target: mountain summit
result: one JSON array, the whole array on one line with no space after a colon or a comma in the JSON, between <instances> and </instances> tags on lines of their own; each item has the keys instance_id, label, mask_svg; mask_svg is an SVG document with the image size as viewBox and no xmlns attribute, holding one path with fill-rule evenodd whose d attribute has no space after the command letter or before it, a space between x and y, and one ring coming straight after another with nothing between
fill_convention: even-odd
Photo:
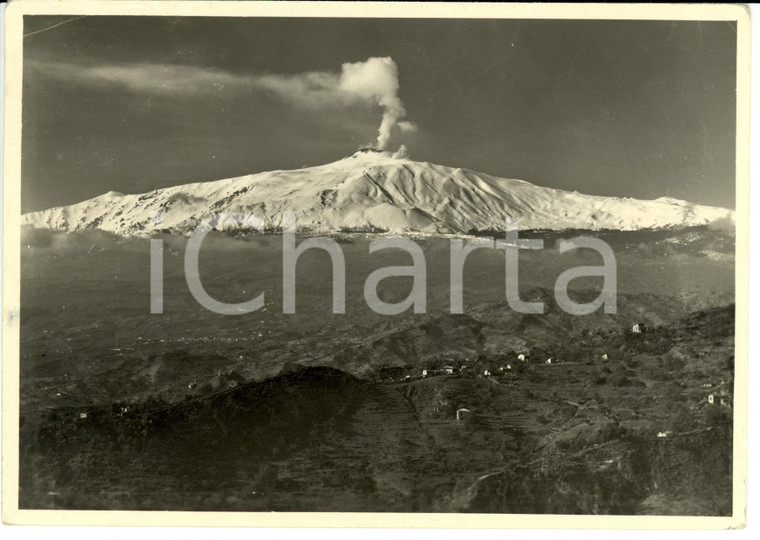
<instances>
[{"instance_id":1,"label":"mountain summit","mask_svg":"<svg viewBox=\"0 0 760 540\"><path fill-rule=\"evenodd\" d=\"M629 230L703 225L719 220L734 219L734 212L725 209L698 205L670 198L651 200L595 196L537 186L522 180L500 178L470 170L414 161L389 152L363 149L346 158L324 165L295 170L266 172L218 181L188 184L133 195L111 192L74 205L25 214L21 223L32 227L71 231L101 229L121 235L146 235L157 229L187 234L208 215L223 213L245 213L261 218L272 229L280 228L283 211L295 211L299 229L322 233L346 231L378 231L438 234L502 230L507 219L517 219L520 229L546 229Z\"/></svg>"}]
</instances>

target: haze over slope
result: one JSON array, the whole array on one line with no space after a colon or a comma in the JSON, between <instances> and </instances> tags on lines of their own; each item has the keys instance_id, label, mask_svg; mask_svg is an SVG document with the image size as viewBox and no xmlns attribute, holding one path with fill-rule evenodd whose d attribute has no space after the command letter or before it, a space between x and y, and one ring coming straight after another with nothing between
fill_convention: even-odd
<instances>
[{"instance_id":1,"label":"haze over slope","mask_svg":"<svg viewBox=\"0 0 760 540\"><path fill-rule=\"evenodd\" d=\"M264 221L268 229L280 229L283 211L295 211L299 229L323 233L346 231L409 232L436 234L502 230L507 219L517 219L521 229L548 229L627 230L695 226L733 218L733 212L725 209L698 205L670 198L650 200L594 196L541 187L522 180L500 178L469 170L413 161L389 152L364 150L331 164L288 171L274 171L217 181L176 186L140 195L128 195L112 192L74 205L25 214L21 223L32 227L71 231L100 229L123 235L145 235L156 229L188 234L207 216L222 213L237 213L254 216ZM234 229L251 227L244 219L223 221L217 228Z\"/></svg>"}]
</instances>

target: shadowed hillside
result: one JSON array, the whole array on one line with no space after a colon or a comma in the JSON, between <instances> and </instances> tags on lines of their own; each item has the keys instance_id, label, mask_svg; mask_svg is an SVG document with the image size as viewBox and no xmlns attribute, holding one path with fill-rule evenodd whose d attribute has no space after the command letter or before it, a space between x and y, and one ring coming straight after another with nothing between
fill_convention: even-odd
<instances>
[{"instance_id":1,"label":"shadowed hillside","mask_svg":"<svg viewBox=\"0 0 760 540\"><path fill-rule=\"evenodd\" d=\"M544 362L540 345L529 350L530 359L523 363L512 356L482 354L452 374L431 370L427 377L420 376L420 366L368 368L363 380L330 367L284 366L281 375L251 383L238 374L227 373L222 386L190 389L184 398L170 405L156 395L138 403L55 408L22 415L21 503L27 508L333 511L378 511L633 514L684 513L698 515L724 515L730 512L733 366L733 307L699 312L636 335L628 331L608 332L603 340L594 332L576 332L551 365ZM726 403L708 403L708 395L725 396Z\"/></svg>"}]
</instances>

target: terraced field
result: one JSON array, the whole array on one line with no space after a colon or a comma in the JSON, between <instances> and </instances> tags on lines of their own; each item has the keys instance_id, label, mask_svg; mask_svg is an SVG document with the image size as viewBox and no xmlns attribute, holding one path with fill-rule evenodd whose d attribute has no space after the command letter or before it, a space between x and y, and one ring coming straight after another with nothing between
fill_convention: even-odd
<instances>
[{"instance_id":1,"label":"terraced field","mask_svg":"<svg viewBox=\"0 0 760 540\"><path fill-rule=\"evenodd\" d=\"M515 313L504 299L503 257L487 251L473 253L465 272L465 314L451 314L448 309L448 251L443 241L421 242L428 258L428 314L379 316L363 305L362 280L348 279L346 315L328 316L331 265L324 253L305 256L299 269L299 313L286 317L277 301L281 277L273 237L236 240L220 237L204 259L208 291L230 302L264 289L272 300L262 311L239 317L225 317L207 313L189 296L182 272L182 244L167 242L164 315L148 315L148 260L143 244L92 245L81 236L64 250L31 244L23 259L21 327L21 501L24 508L583 513L664 513L676 508L697 515L730 513L733 360L733 264L729 241L711 230L664 234L648 247L637 234L609 234L618 252L619 314L572 317L551 302L551 282L568 266L599 263L586 253L561 262L547 253L527 253L520 259L524 300L547 302L543 318ZM400 262L398 252L375 259L367 255L367 238L343 238L346 255L362 277L378 267ZM440 369L443 365L466 366L462 373L421 378L422 369ZM406 284L390 280L383 295L404 296ZM594 294L594 284L583 282L570 292L581 298ZM707 404L709 393L728 396L725 406ZM629 332L632 322L644 322L649 330L637 336ZM472 411L461 421L455 417L460 407ZM525 365L516 360L518 351L529 353ZM508 362L514 368L504 376L497 370Z\"/></svg>"}]
</instances>

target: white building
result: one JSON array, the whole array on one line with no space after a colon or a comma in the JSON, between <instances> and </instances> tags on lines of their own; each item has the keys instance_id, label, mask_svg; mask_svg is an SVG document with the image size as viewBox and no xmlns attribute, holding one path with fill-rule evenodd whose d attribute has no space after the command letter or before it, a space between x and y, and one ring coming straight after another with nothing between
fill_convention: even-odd
<instances>
[{"instance_id":1,"label":"white building","mask_svg":"<svg viewBox=\"0 0 760 540\"><path fill-rule=\"evenodd\" d=\"M470 415L472 411L469 409L465 408L461 408L456 411L456 419L459 421L464 420L466 416Z\"/></svg>"}]
</instances>

